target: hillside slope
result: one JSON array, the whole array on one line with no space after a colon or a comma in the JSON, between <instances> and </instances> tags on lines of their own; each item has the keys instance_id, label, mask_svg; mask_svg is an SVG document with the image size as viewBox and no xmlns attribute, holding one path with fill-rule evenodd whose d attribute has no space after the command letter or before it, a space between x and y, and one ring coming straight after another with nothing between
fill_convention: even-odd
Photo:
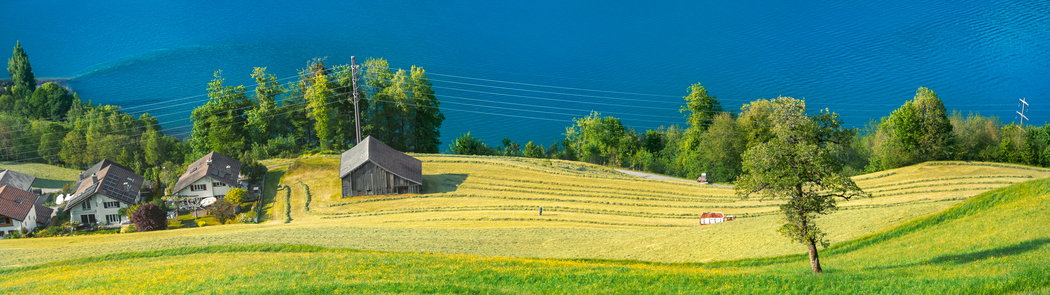
<instances>
[{"instance_id":1,"label":"hillside slope","mask_svg":"<svg viewBox=\"0 0 1050 295\"><path fill-rule=\"evenodd\" d=\"M7 293L26 291L64 292L84 289L104 293L134 290L141 292L192 292L221 290L236 293L274 292L367 293L691 293L714 290L723 293L782 293L831 294L884 293L992 294L1015 292L1046 292L1050 286L1050 245L1050 179L1039 179L984 193L951 208L824 250L825 275L808 275L808 261L801 255L708 264L655 264L621 261L531 259L461 255L368 252L298 246L269 245L197 247L113 255L67 261L20 269L0 270L0 291Z\"/></svg>"},{"instance_id":2,"label":"hillside slope","mask_svg":"<svg viewBox=\"0 0 1050 295\"><path fill-rule=\"evenodd\" d=\"M775 233L780 217L774 213L780 201L740 200L728 189L677 181L660 181L627 176L600 166L571 162L517 158L440 155L416 155L424 161L425 194L340 199L335 169L339 160L332 156L266 161L273 168L267 179L275 180L266 193L268 222L258 225L232 225L182 229L161 232L7 241L1 243L0 267L16 267L105 254L199 246L270 244L287 244L356 249L523 257L625 259L666 262L706 262L804 253L804 248ZM847 241L948 207L978 193L1015 182L1049 176L1049 170L1015 165L945 162L918 165L855 178L862 187L876 192L876 196L839 203L844 209L819 219L833 243ZM741 217L737 221L700 227L696 218L702 211L721 211ZM543 216L538 215L538 206L545 207Z\"/></svg>"}]
</instances>

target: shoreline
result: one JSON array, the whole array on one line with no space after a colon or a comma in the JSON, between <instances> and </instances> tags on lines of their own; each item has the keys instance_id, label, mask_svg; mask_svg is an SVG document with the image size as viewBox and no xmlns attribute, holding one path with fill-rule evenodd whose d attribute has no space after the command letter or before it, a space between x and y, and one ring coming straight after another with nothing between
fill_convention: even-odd
<instances>
[{"instance_id":1,"label":"shoreline","mask_svg":"<svg viewBox=\"0 0 1050 295\"><path fill-rule=\"evenodd\" d=\"M58 84L69 90L72 94L72 90L68 84L74 78L66 77L60 77L58 78L38 78L36 79L38 87L46 83L53 82ZM0 95L6 92L6 88L11 86L13 83L11 79L0 79Z\"/></svg>"}]
</instances>

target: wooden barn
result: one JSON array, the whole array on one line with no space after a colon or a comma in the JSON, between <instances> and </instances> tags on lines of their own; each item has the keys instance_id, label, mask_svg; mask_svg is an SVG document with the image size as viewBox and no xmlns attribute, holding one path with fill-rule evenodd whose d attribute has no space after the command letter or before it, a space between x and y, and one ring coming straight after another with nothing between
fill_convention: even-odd
<instances>
[{"instance_id":1,"label":"wooden barn","mask_svg":"<svg viewBox=\"0 0 1050 295\"><path fill-rule=\"evenodd\" d=\"M721 212L705 212L701 214L699 220L701 225L707 225L711 224L718 223L735 220L735 217L731 215L725 215Z\"/></svg>"},{"instance_id":2,"label":"wooden barn","mask_svg":"<svg viewBox=\"0 0 1050 295\"><path fill-rule=\"evenodd\" d=\"M343 197L366 195L400 194L407 193L420 193L422 185L422 162L419 160L400 152L369 136L364 139L357 145L342 154L339 169L339 176L341 180Z\"/></svg>"}]
</instances>

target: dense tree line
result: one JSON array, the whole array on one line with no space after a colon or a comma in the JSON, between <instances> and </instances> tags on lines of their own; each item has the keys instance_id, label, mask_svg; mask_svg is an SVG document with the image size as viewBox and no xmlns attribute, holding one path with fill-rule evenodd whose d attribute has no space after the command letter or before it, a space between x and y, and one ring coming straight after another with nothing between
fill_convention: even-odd
<instances>
[{"instance_id":1,"label":"dense tree line","mask_svg":"<svg viewBox=\"0 0 1050 295\"><path fill-rule=\"evenodd\" d=\"M401 69L393 71L386 60L373 58L366 61L356 74L350 65L325 66L323 59L311 60L299 74L299 79L283 85L271 74L266 74L266 68L255 68L252 76L256 82L254 93L249 94L246 86L227 86L220 70L208 87L209 101L192 112L193 130L188 142L194 155L202 155L213 150L223 154L240 155L242 159L265 159L270 157L289 156L306 151L342 151L356 144L353 97L353 76L360 78L359 90L362 136L372 136L400 151L431 153L438 152L440 128L444 118L424 70L414 66L407 72Z\"/></svg>"},{"instance_id":2,"label":"dense tree line","mask_svg":"<svg viewBox=\"0 0 1050 295\"><path fill-rule=\"evenodd\" d=\"M77 94L56 83L46 83L38 87L26 53L19 43L15 47L7 68L12 80L0 96L0 159L12 161L35 161L78 169L83 169L107 158L133 169L138 173L154 179L160 164L170 161L182 162L186 150L179 140L163 134L156 118L147 113L135 117L122 111L120 107L83 102Z\"/></svg>"},{"instance_id":3,"label":"dense tree line","mask_svg":"<svg viewBox=\"0 0 1050 295\"><path fill-rule=\"evenodd\" d=\"M444 118L424 69L413 66L409 71L391 70L386 59L368 59L356 74L350 65L326 67L323 59L311 60L299 74L299 79L283 84L264 68L255 68L251 76L256 83L252 93L243 85L229 86L219 70L207 87L209 101L193 110L191 117L193 123L191 135L183 141L164 134L157 119L146 112L136 117L115 106L83 102L77 94L56 83L46 83L38 87L26 53L18 42L6 67L12 79L0 92L0 160L40 162L82 170L104 159L109 159L131 168L141 175L161 183L171 183L184 172L186 166L209 152L214 151L236 158L242 162L242 172L252 179L265 173L266 167L256 161L272 157L293 157L303 152L343 151L356 143L352 86L354 77L358 79L363 136L371 135L400 151L438 153L439 131Z\"/></svg>"},{"instance_id":4,"label":"dense tree line","mask_svg":"<svg viewBox=\"0 0 1050 295\"><path fill-rule=\"evenodd\" d=\"M525 146L535 152L526 153L518 151L516 144L505 138L503 146L488 147L479 139L464 133L449 146L449 152L459 154L521 156L585 161L591 163L616 166L692 179L706 172L711 180L718 182L733 182L743 172L743 152L774 138L772 115L778 105L772 100L761 99L744 104L738 112L724 111L720 102L699 83L689 86L681 112L687 117L687 127L672 126L641 132L627 128L616 118L592 112L589 116L575 119L573 125L567 128L564 141L552 144L550 149ZM851 134L846 142L827 146L837 160L844 175L856 175L901 167L926 161L939 160L988 161L1050 167L1050 125L1021 127L1014 124L1005 124L996 117L988 117L972 113L964 116L959 112L948 112L934 91L924 87L918 89L914 97L888 116L872 122L864 129L841 128ZM822 110L832 116L839 116L827 110Z\"/></svg>"}]
</instances>

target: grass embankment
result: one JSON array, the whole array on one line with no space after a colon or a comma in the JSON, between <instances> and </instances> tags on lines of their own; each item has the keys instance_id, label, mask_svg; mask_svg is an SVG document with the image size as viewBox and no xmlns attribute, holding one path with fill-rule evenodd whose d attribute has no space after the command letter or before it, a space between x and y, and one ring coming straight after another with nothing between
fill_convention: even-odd
<instances>
[{"instance_id":1,"label":"grass embankment","mask_svg":"<svg viewBox=\"0 0 1050 295\"><path fill-rule=\"evenodd\" d=\"M806 293L863 294L874 293L995 294L1019 291L1045 292L1050 289L1050 266L1044 259L1050 256L1050 213L1050 179L1039 179L987 192L945 210L824 250L822 260L826 274L810 276L808 263L802 255L701 264L670 264L627 261L539 259L436 254L374 252L286 245L186 247L174 249L105 255L0 271L0 289L3 293L90 291L95 293L124 292L131 290L142 293L171 292L276 293L310 292L321 293L694 293L708 290L723 293Z\"/></svg>"},{"instance_id":2,"label":"grass embankment","mask_svg":"<svg viewBox=\"0 0 1050 295\"><path fill-rule=\"evenodd\" d=\"M263 224L211 226L151 233L0 241L0 269L106 254L201 246L269 244L307 245L334 248L522 257L624 259L666 262L702 262L797 254L806 250L775 233L780 217L774 213L780 201L738 200L729 189L684 182L651 180L626 176L603 167L580 163L515 158L438 155L417 155L424 163L425 194L339 198L335 155L264 161L272 168L267 181L264 197ZM1050 170L1022 166L978 163L937 164L929 163L855 178L863 188L895 194L839 203L845 209L818 220L834 243L850 240L947 207L984 190L1050 175ZM696 216L704 211L721 211L742 217L736 221L709 226L697 226ZM937 185L930 188L908 188L922 184ZM538 215L538 206L545 207L543 216Z\"/></svg>"},{"instance_id":3,"label":"grass embankment","mask_svg":"<svg viewBox=\"0 0 1050 295\"><path fill-rule=\"evenodd\" d=\"M76 179L81 171L50 165L38 163L6 162L0 162L0 169L8 169L37 177L32 187L40 188L61 189L63 185L67 183L72 184Z\"/></svg>"}]
</instances>

